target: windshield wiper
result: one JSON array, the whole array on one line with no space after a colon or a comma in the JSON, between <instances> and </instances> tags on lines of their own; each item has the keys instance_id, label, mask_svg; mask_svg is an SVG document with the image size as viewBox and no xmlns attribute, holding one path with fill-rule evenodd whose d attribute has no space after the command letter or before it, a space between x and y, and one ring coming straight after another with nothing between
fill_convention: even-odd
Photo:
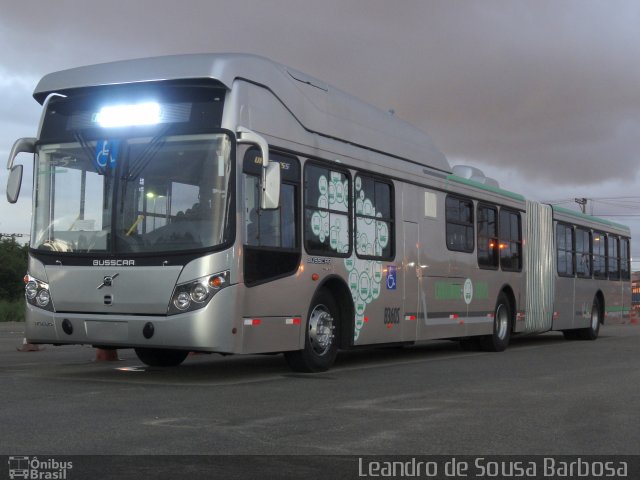
<instances>
[{"instance_id":1,"label":"windshield wiper","mask_svg":"<svg viewBox=\"0 0 640 480\"><path fill-rule=\"evenodd\" d=\"M168 126L158 133L146 146L142 153L135 159L127 163L128 174L123 174L123 179L129 181L137 178L144 170L151 160L166 142L166 135L170 127Z\"/></svg>"}]
</instances>

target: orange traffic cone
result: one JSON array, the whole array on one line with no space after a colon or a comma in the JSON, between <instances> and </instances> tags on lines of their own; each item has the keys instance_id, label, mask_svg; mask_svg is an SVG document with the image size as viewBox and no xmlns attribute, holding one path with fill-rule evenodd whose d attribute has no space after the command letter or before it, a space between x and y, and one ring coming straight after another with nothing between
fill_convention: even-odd
<instances>
[{"instance_id":1,"label":"orange traffic cone","mask_svg":"<svg viewBox=\"0 0 640 480\"><path fill-rule=\"evenodd\" d=\"M32 344L27 342L26 338L23 338L23 343L21 347L16 347L17 351L24 352L29 352L40 351L40 347L38 345Z\"/></svg>"},{"instance_id":2,"label":"orange traffic cone","mask_svg":"<svg viewBox=\"0 0 640 480\"><path fill-rule=\"evenodd\" d=\"M117 349L110 349L96 348L96 354L95 361L115 361L119 360L117 352Z\"/></svg>"}]
</instances>

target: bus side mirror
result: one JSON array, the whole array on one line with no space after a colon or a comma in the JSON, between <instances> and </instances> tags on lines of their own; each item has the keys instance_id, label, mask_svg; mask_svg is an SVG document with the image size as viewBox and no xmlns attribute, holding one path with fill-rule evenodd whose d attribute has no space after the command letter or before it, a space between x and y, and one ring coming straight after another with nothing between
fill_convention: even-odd
<instances>
[{"instance_id":1,"label":"bus side mirror","mask_svg":"<svg viewBox=\"0 0 640 480\"><path fill-rule=\"evenodd\" d=\"M277 162L269 162L269 149L267 141L260 135L246 128L239 126L237 130L237 143L242 144L255 144L260 148L262 160L262 175L260 205L260 209L275 209L279 208L280 187L280 164Z\"/></svg>"},{"instance_id":2,"label":"bus side mirror","mask_svg":"<svg viewBox=\"0 0 640 480\"><path fill-rule=\"evenodd\" d=\"M23 173L23 165L16 165L11 168L7 184L6 194L8 202L13 204L17 201L20 192Z\"/></svg>"},{"instance_id":3,"label":"bus side mirror","mask_svg":"<svg viewBox=\"0 0 640 480\"><path fill-rule=\"evenodd\" d=\"M21 138L15 142L10 153L7 164L7 168L10 172L7 184L6 194L8 202L12 203L16 203L20 192L23 173L23 165L13 165L15 159L19 153L35 153L35 148L36 138Z\"/></svg>"},{"instance_id":4,"label":"bus side mirror","mask_svg":"<svg viewBox=\"0 0 640 480\"><path fill-rule=\"evenodd\" d=\"M266 168L263 168L263 183L261 199L261 209L275 209L279 208L280 186L280 164L276 162L269 162Z\"/></svg>"}]
</instances>

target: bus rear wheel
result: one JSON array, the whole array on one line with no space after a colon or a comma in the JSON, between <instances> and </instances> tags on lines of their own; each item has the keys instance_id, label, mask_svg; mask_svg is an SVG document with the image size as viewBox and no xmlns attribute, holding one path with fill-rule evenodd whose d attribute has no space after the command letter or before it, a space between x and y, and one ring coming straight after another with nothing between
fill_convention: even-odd
<instances>
[{"instance_id":1,"label":"bus rear wheel","mask_svg":"<svg viewBox=\"0 0 640 480\"><path fill-rule=\"evenodd\" d=\"M508 345L510 340L512 317L512 307L507 297L504 293L500 293L497 301L494 315L493 330L492 334L480 337L480 344L482 349L486 351L500 352L505 350Z\"/></svg>"},{"instance_id":2,"label":"bus rear wheel","mask_svg":"<svg viewBox=\"0 0 640 480\"><path fill-rule=\"evenodd\" d=\"M599 334L599 331L602 318L601 317L601 310L599 298L595 296L592 306L591 316L590 323L589 327L583 329L579 329L576 331L579 339L584 340L596 340Z\"/></svg>"},{"instance_id":3,"label":"bus rear wheel","mask_svg":"<svg viewBox=\"0 0 640 480\"><path fill-rule=\"evenodd\" d=\"M147 365L152 366L167 367L180 365L186 358L189 352L185 350L164 349L156 348L135 348L135 353L141 361Z\"/></svg>"},{"instance_id":4,"label":"bus rear wheel","mask_svg":"<svg viewBox=\"0 0 640 480\"><path fill-rule=\"evenodd\" d=\"M564 330L563 333L565 339L568 340L575 340L579 339L579 333L581 333L577 330L574 329L570 330Z\"/></svg>"},{"instance_id":5,"label":"bus rear wheel","mask_svg":"<svg viewBox=\"0 0 640 480\"><path fill-rule=\"evenodd\" d=\"M338 310L333 297L327 289L321 289L316 293L310 307L305 329L305 343L303 349L284 353L286 362L292 370L300 372L319 372L328 370L336 358L338 347L338 340L335 334L338 329L339 317Z\"/></svg>"},{"instance_id":6,"label":"bus rear wheel","mask_svg":"<svg viewBox=\"0 0 640 480\"><path fill-rule=\"evenodd\" d=\"M463 337L459 341L460 348L464 351L476 351L481 349L481 343L479 337Z\"/></svg>"}]
</instances>

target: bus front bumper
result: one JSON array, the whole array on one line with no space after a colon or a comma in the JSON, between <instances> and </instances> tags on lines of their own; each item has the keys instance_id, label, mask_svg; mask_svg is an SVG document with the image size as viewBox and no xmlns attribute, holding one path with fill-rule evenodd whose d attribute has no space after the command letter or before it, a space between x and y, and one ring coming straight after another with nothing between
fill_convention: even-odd
<instances>
[{"instance_id":1,"label":"bus front bumper","mask_svg":"<svg viewBox=\"0 0 640 480\"><path fill-rule=\"evenodd\" d=\"M201 309L172 316L80 313L67 313L53 312L37 308L27 303L25 334L27 342L37 344L83 344L119 348L143 347L154 348L167 348L226 353L238 353L242 346L238 327L243 322L235 314L237 310L233 285L218 293L207 306Z\"/></svg>"}]
</instances>

